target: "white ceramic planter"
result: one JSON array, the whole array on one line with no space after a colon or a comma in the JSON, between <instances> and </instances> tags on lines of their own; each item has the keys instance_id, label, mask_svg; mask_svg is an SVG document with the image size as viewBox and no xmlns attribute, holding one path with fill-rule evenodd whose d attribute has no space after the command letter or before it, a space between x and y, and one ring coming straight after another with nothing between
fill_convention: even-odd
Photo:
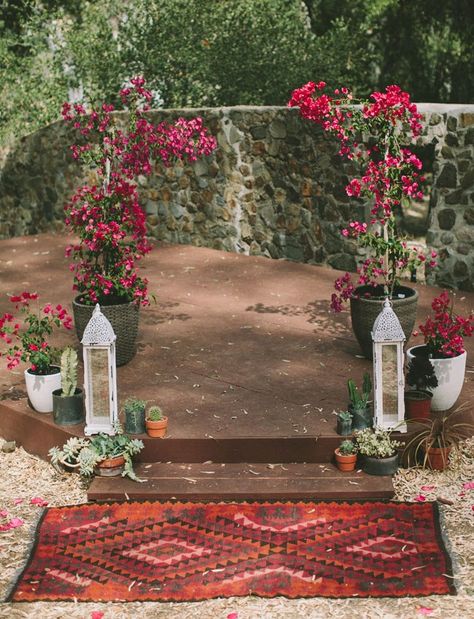
<instances>
[{"instance_id":1,"label":"white ceramic planter","mask_svg":"<svg viewBox=\"0 0 474 619\"><path fill-rule=\"evenodd\" d=\"M456 402L462 390L464 381L467 353L465 352L456 357L444 359L430 359L435 371L435 374L438 380L438 385L433 391L433 396L431 406L431 411L444 411L450 409ZM409 348L406 354L408 362L414 357L413 350L424 348L424 345Z\"/></svg>"},{"instance_id":2,"label":"white ceramic planter","mask_svg":"<svg viewBox=\"0 0 474 619\"><path fill-rule=\"evenodd\" d=\"M53 399L52 395L54 391L61 388L61 375L59 371L57 373L48 375L36 375L30 372L30 370L25 370L24 374L28 397L32 406L37 412L44 413L48 413L53 411Z\"/></svg>"}]
</instances>

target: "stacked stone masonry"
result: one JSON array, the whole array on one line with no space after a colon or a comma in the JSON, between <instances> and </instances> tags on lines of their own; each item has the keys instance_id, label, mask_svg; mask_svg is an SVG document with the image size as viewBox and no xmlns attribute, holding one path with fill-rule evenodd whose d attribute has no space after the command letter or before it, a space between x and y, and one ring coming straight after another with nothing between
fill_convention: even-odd
<instances>
[{"instance_id":1,"label":"stacked stone masonry","mask_svg":"<svg viewBox=\"0 0 474 619\"><path fill-rule=\"evenodd\" d=\"M149 235L159 240L202 246L236 252L333 266L338 269L355 270L360 251L354 242L341 237L340 230L351 218L363 219L368 206L346 196L344 188L354 171L350 162L342 162L337 153L337 146L314 125L299 118L297 111L281 107L243 107L155 111L149 114L155 122L200 115L218 141L218 148L213 156L190 165L177 164L168 168L157 165L152 177L139 178L140 195L146 214ZM426 236L427 244L439 252L439 268L428 276L431 282L474 291L474 106L422 104L418 106L425 116L424 133L417 144L433 173ZM71 158L68 146L74 140L70 130L60 120L0 151L0 238L63 229L63 204L81 182L97 183L93 173L81 176L80 166ZM117 122L125 122L125 113L119 113Z\"/></svg>"}]
</instances>

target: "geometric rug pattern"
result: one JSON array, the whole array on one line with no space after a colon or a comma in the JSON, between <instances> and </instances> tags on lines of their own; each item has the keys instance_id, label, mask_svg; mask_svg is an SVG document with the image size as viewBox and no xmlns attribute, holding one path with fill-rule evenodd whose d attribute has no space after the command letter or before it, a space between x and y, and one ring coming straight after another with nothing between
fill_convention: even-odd
<instances>
[{"instance_id":1,"label":"geometric rug pattern","mask_svg":"<svg viewBox=\"0 0 474 619\"><path fill-rule=\"evenodd\" d=\"M276 502L226 503L156 502L105 503L46 509L38 528L31 555L9 598L13 601L63 600L92 601L188 601L243 595L302 597L392 597L455 593L450 559L441 536L437 503L404 503L377 501L355 502Z\"/></svg>"}]
</instances>

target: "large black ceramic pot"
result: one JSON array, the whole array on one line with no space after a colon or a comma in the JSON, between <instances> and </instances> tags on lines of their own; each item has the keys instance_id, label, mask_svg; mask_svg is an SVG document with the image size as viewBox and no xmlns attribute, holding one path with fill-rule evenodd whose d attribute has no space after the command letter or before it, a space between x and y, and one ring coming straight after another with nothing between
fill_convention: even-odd
<instances>
[{"instance_id":1,"label":"large black ceramic pot","mask_svg":"<svg viewBox=\"0 0 474 619\"><path fill-rule=\"evenodd\" d=\"M350 301L352 325L353 331L365 357L371 360L372 356L372 339L371 334L375 320L383 308L384 299L382 286L375 287L369 286L361 286L356 288L355 295ZM408 343L415 324L418 299L418 292L414 289L404 286L396 287L392 300L392 307L400 322Z\"/></svg>"},{"instance_id":2,"label":"large black ceramic pot","mask_svg":"<svg viewBox=\"0 0 474 619\"><path fill-rule=\"evenodd\" d=\"M118 367L129 362L134 356L136 352L136 340L138 332L139 316L139 306L135 303L132 302L114 305L107 305L101 306L101 311L110 322L117 338L116 343L116 361ZM92 315L95 306L82 304L79 296L73 302L73 312L76 331L79 341L81 341L84 330Z\"/></svg>"},{"instance_id":3,"label":"large black ceramic pot","mask_svg":"<svg viewBox=\"0 0 474 619\"><path fill-rule=\"evenodd\" d=\"M398 463L399 457L397 452L395 455L384 458L379 458L368 456L362 456L362 468L365 473L372 475L382 475L380 476L394 475L398 469Z\"/></svg>"}]
</instances>

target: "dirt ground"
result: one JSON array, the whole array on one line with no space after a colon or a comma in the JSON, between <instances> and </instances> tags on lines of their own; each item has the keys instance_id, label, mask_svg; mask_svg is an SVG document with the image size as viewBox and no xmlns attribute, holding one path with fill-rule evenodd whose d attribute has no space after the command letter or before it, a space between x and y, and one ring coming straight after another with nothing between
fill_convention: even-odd
<instances>
[{"instance_id":1,"label":"dirt ground","mask_svg":"<svg viewBox=\"0 0 474 619\"><path fill-rule=\"evenodd\" d=\"M263 619L376 618L414 618L423 616L440 617L455 616L464 619L474 616L474 482L474 439L470 439L453 459L448 471L441 473L415 469L401 470L397 475L395 483L398 500L432 500L441 499L448 538L456 557L456 576L459 594L455 596L438 596L397 599L345 599L337 600L318 598L291 600L281 597L270 599L250 597L219 599L196 603L129 603L125 604L103 603L0 603L0 617L15 619L30 617L41 619L102 619L122 618L205 619ZM77 476L57 473L49 464L19 448L13 453L0 453L0 512L4 510L9 514L0 518L0 525L16 517L24 523L0 534L0 596L4 600L17 572L23 565L33 538L34 528L42 508L30 501L38 496L52 506L86 502L85 488Z\"/></svg>"}]
</instances>

